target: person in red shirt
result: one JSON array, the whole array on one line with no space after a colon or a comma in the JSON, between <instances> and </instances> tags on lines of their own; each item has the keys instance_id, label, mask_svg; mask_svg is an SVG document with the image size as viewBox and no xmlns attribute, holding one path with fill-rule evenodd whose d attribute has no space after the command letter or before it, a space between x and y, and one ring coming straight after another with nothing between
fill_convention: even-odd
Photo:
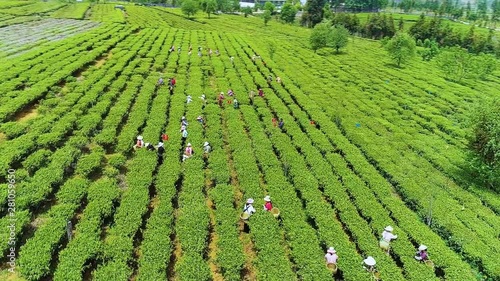
<instances>
[{"instance_id":1,"label":"person in red shirt","mask_svg":"<svg viewBox=\"0 0 500 281\"><path fill-rule=\"evenodd\" d=\"M278 126L277 125L277 119L275 118L273 118L272 121L274 127Z\"/></svg>"},{"instance_id":2,"label":"person in red shirt","mask_svg":"<svg viewBox=\"0 0 500 281\"><path fill-rule=\"evenodd\" d=\"M264 96L264 92L263 92L262 88L259 88L258 93L260 97L263 97Z\"/></svg>"},{"instance_id":3,"label":"person in red shirt","mask_svg":"<svg viewBox=\"0 0 500 281\"><path fill-rule=\"evenodd\" d=\"M264 205L264 210L267 211L271 211L272 207L273 208L271 200L269 195L267 195L264 199L264 200L266 203Z\"/></svg>"},{"instance_id":4,"label":"person in red shirt","mask_svg":"<svg viewBox=\"0 0 500 281\"><path fill-rule=\"evenodd\" d=\"M164 141L168 141L169 140L169 136L165 133L164 132L161 136L161 139Z\"/></svg>"}]
</instances>

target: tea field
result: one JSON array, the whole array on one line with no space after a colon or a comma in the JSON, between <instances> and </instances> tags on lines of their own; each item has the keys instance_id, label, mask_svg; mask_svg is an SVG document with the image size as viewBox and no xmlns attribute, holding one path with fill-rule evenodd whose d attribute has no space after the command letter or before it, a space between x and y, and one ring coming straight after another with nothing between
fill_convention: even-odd
<instances>
[{"instance_id":1,"label":"tea field","mask_svg":"<svg viewBox=\"0 0 500 281\"><path fill-rule=\"evenodd\" d=\"M7 1L0 3L0 237L2 253L0 280L182 280L374 280L360 265L368 255L375 257L381 280L393 281L466 280L500 280L500 198L497 194L473 185L463 178L467 140L466 118L472 106L486 97L500 98L500 71L485 81L448 82L434 64L416 59L402 69L394 67L379 42L353 37L342 54L321 56L309 49L309 29L271 21L266 27L259 17L236 15L214 15L209 19L201 12L188 21L178 9L125 5L126 13L114 8L114 4L71 4L55 2ZM132 149L138 134L155 145L163 132L169 135L162 158L147 149ZM377 246L382 230L390 224L398 236L388 256ZM333 245L339 254L338 271L333 278L323 259L327 248ZM240 217L246 198L254 198L257 211L248 221L248 234ZM418 262L413 257L419 244L427 244L434 268ZM261 209L267 194L281 213L279 220ZM232 88L241 108L235 109L228 96L220 107L216 97ZM172 96L167 86L156 86L159 78L176 77L177 83ZM183 139L179 130L182 115L188 119L188 139ZM187 143L192 143L195 155L183 162L182 155ZM203 154L203 142L209 141L213 152ZM265 82L268 76L280 77L283 83ZM261 86L265 96L248 97ZM283 130L273 125L273 119L283 119ZM204 116L204 125L195 120L198 116Z\"/></svg>"}]
</instances>

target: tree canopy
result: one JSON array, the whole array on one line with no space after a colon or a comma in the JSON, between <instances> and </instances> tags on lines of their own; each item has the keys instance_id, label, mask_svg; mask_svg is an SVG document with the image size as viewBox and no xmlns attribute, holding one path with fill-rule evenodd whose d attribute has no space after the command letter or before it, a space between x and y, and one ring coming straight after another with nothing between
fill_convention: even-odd
<instances>
[{"instance_id":1,"label":"tree canopy","mask_svg":"<svg viewBox=\"0 0 500 281\"><path fill-rule=\"evenodd\" d=\"M290 3L285 3L282 8L281 10L280 19L285 22L288 23L292 23L295 21L295 17L297 13L297 8L293 5Z\"/></svg>"},{"instance_id":2,"label":"tree canopy","mask_svg":"<svg viewBox=\"0 0 500 281\"><path fill-rule=\"evenodd\" d=\"M267 23L271 20L272 16L270 11L268 10L266 10L264 11L262 16L264 20L264 23L267 27Z\"/></svg>"},{"instance_id":3,"label":"tree canopy","mask_svg":"<svg viewBox=\"0 0 500 281\"><path fill-rule=\"evenodd\" d=\"M321 23L316 25L311 33L310 40L311 47L315 51L321 48L328 47L335 48L337 53L338 53L340 49L346 46L348 42L349 32L346 28L340 25L332 26L331 21L324 21Z\"/></svg>"},{"instance_id":4,"label":"tree canopy","mask_svg":"<svg viewBox=\"0 0 500 281\"><path fill-rule=\"evenodd\" d=\"M415 56L416 52L416 46L415 39L409 35L405 33L398 33L391 39L386 43L385 47L389 54L391 58L396 64L399 67L404 63L411 59L411 58Z\"/></svg>"},{"instance_id":5,"label":"tree canopy","mask_svg":"<svg viewBox=\"0 0 500 281\"><path fill-rule=\"evenodd\" d=\"M500 99L490 99L476 106L469 121L470 130L469 137L469 147L471 152L471 156L469 164L475 178L480 180L486 186L495 189L497 192L500 191Z\"/></svg>"},{"instance_id":6,"label":"tree canopy","mask_svg":"<svg viewBox=\"0 0 500 281\"><path fill-rule=\"evenodd\" d=\"M193 0L184 0L181 5L181 9L183 13L187 15L189 17L193 16L199 9L198 2Z\"/></svg>"}]
</instances>

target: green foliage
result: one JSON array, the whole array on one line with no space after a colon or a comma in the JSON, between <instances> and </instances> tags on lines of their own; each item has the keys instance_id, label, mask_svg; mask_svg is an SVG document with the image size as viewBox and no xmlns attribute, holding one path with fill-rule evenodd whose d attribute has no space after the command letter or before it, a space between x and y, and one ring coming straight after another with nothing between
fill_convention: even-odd
<instances>
[{"instance_id":1,"label":"green foliage","mask_svg":"<svg viewBox=\"0 0 500 281\"><path fill-rule=\"evenodd\" d=\"M448 80L459 82L463 78L470 74L473 70L473 66L472 55L462 48L454 47L442 52L437 58L437 62L438 66L445 75Z\"/></svg>"},{"instance_id":2,"label":"green foliage","mask_svg":"<svg viewBox=\"0 0 500 281\"><path fill-rule=\"evenodd\" d=\"M115 153L117 154L113 154L108 157L108 164L115 168L119 169L122 168L125 164L127 159L123 154Z\"/></svg>"},{"instance_id":3,"label":"green foliage","mask_svg":"<svg viewBox=\"0 0 500 281\"><path fill-rule=\"evenodd\" d=\"M242 13L243 12L245 17L248 17L248 15L252 15L253 12L251 7L245 7L242 9Z\"/></svg>"},{"instance_id":4,"label":"green foliage","mask_svg":"<svg viewBox=\"0 0 500 281\"><path fill-rule=\"evenodd\" d=\"M330 33L330 28L331 24L328 22L323 22L321 23L316 25L312 31L310 36L310 40L311 48L315 51L316 51L321 48L327 47L328 45Z\"/></svg>"},{"instance_id":5,"label":"green foliage","mask_svg":"<svg viewBox=\"0 0 500 281\"><path fill-rule=\"evenodd\" d=\"M491 20L495 22L500 21L500 0L493 0L491 7L492 11Z\"/></svg>"},{"instance_id":6,"label":"green foliage","mask_svg":"<svg viewBox=\"0 0 500 281\"><path fill-rule=\"evenodd\" d=\"M267 10L271 12L271 15L275 10L276 9L275 5L268 1L266 2L265 3L263 7L264 12L265 11Z\"/></svg>"},{"instance_id":7,"label":"green foliage","mask_svg":"<svg viewBox=\"0 0 500 281\"><path fill-rule=\"evenodd\" d=\"M23 167L25 167L28 172L32 175L35 171L43 166L48 163L49 157L52 154L50 150L45 149L41 149L39 150L27 157L25 161L23 161Z\"/></svg>"},{"instance_id":8,"label":"green foliage","mask_svg":"<svg viewBox=\"0 0 500 281\"><path fill-rule=\"evenodd\" d=\"M210 14L215 12L217 7L217 3L216 0L202 0L200 3L201 10L206 13L207 13L208 17L209 18L210 18Z\"/></svg>"},{"instance_id":9,"label":"green foliage","mask_svg":"<svg viewBox=\"0 0 500 281\"><path fill-rule=\"evenodd\" d=\"M445 74L446 78L452 81L459 82L464 78L475 78L486 79L488 75L490 75L496 70L498 62L496 58L492 55L485 54L475 55L471 54L464 49L458 47L454 47L448 49L438 56L437 62L440 69Z\"/></svg>"},{"instance_id":10,"label":"green foliage","mask_svg":"<svg viewBox=\"0 0 500 281\"><path fill-rule=\"evenodd\" d=\"M301 24L311 28L322 21L323 19L323 8L326 4L326 0L311 0L306 2L306 4L304 8L304 12L301 19Z\"/></svg>"},{"instance_id":11,"label":"green foliage","mask_svg":"<svg viewBox=\"0 0 500 281\"><path fill-rule=\"evenodd\" d=\"M104 151L99 147L98 147L91 153L82 157L78 162L75 173L84 176L82 177L86 177L100 168L102 163L104 159Z\"/></svg>"},{"instance_id":12,"label":"green foliage","mask_svg":"<svg viewBox=\"0 0 500 281\"><path fill-rule=\"evenodd\" d=\"M423 45L425 48L421 53L422 57L424 61L429 61L433 58L439 54L439 48L437 43L428 39L426 39L423 44Z\"/></svg>"},{"instance_id":13,"label":"green foliage","mask_svg":"<svg viewBox=\"0 0 500 281\"><path fill-rule=\"evenodd\" d=\"M338 54L340 49L345 47L348 42L349 31L344 27L340 25L332 26L330 21L325 21L315 26L310 36L310 43L313 50L316 51L321 48L329 47L330 48L334 48Z\"/></svg>"},{"instance_id":14,"label":"green foliage","mask_svg":"<svg viewBox=\"0 0 500 281\"><path fill-rule=\"evenodd\" d=\"M267 27L267 23L271 20L272 16L270 11L269 10L265 10L262 15L263 21L264 19L264 23Z\"/></svg>"},{"instance_id":15,"label":"green foliage","mask_svg":"<svg viewBox=\"0 0 500 281\"><path fill-rule=\"evenodd\" d=\"M189 18L193 16L199 10L199 6L197 1L191 0L184 0L181 5L181 9L184 14Z\"/></svg>"},{"instance_id":16,"label":"green foliage","mask_svg":"<svg viewBox=\"0 0 500 281\"><path fill-rule=\"evenodd\" d=\"M331 42L329 45L333 48L335 48L336 52L339 53L339 49L346 47L348 43L349 31L344 27L340 25L338 25L331 28Z\"/></svg>"},{"instance_id":17,"label":"green foliage","mask_svg":"<svg viewBox=\"0 0 500 281\"><path fill-rule=\"evenodd\" d=\"M500 191L500 100L493 98L483 102L475 107L469 121L469 125L471 129L469 136L469 147L472 153L470 161L470 167L482 182L486 186L493 189L498 192Z\"/></svg>"},{"instance_id":18,"label":"green foliage","mask_svg":"<svg viewBox=\"0 0 500 281\"><path fill-rule=\"evenodd\" d=\"M268 52L271 59L273 59L274 55L276 51L276 45L274 41L268 41L267 46Z\"/></svg>"},{"instance_id":19,"label":"green foliage","mask_svg":"<svg viewBox=\"0 0 500 281\"><path fill-rule=\"evenodd\" d=\"M286 23L292 23L295 21L295 17L297 13L297 8L293 5L290 3L285 3L282 8L281 10L280 19Z\"/></svg>"},{"instance_id":20,"label":"green foliage","mask_svg":"<svg viewBox=\"0 0 500 281\"><path fill-rule=\"evenodd\" d=\"M407 62L416 55L416 46L415 39L409 35L405 33L398 33L390 40L389 40L385 46L385 48L388 52L391 59L395 62L398 67Z\"/></svg>"}]
</instances>

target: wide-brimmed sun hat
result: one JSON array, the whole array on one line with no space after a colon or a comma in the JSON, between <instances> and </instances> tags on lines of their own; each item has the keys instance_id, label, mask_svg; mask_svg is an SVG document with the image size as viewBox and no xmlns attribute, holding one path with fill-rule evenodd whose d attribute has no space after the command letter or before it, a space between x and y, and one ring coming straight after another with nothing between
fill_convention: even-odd
<instances>
[{"instance_id":1,"label":"wide-brimmed sun hat","mask_svg":"<svg viewBox=\"0 0 500 281\"><path fill-rule=\"evenodd\" d=\"M418 250L421 251L427 250L427 246L426 246L422 244L422 245L419 246Z\"/></svg>"},{"instance_id":2,"label":"wide-brimmed sun hat","mask_svg":"<svg viewBox=\"0 0 500 281\"><path fill-rule=\"evenodd\" d=\"M205 141L204 146L208 146L209 144L210 143L206 142Z\"/></svg>"},{"instance_id":3,"label":"wide-brimmed sun hat","mask_svg":"<svg viewBox=\"0 0 500 281\"><path fill-rule=\"evenodd\" d=\"M369 266L374 266L376 263L375 259L373 257L369 256L364 260L364 263L368 265Z\"/></svg>"},{"instance_id":4,"label":"wide-brimmed sun hat","mask_svg":"<svg viewBox=\"0 0 500 281\"><path fill-rule=\"evenodd\" d=\"M247 199L246 203L249 204L253 204L254 203L254 199L250 198L248 199Z\"/></svg>"},{"instance_id":5,"label":"wide-brimmed sun hat","mask_svg":"<svg viewBox=\"0 0 500 281\"><path fill-rule=\"evenodd\" d=\"M336 253L336 249L335 251L334 247L329 247L329 250L328 248L327 253L332 253L332 254Z\"/></svg>"},{"instance_id":6,"label":"wide-brimmed sun hat","mask_svg":"<svg viewBox=\"0 0 500 281\"><path fill-rule=\"evenodd\" d=\"M393 231L393 227L391 226L386 226L384 230L389 231L387 232L392 232Z\"/></svg>"},{"instance_id":7,"label":"wide-brimmed sun hat","mask_svg":"<svg viewBox=\"0 0 500 281\"><path fill-rule=\"evenodd\" d=\"M182 118L182 120L186 119L185 116L182 116L181 120Z\"/></svg>"},{"instance_id":8,"label":"wide-brimmed sun hat","mask_svg":"<svg viewBox=\"0 0 500 281\"><path fill-rule=\"evenodd\" d=\"M158 147L163 147L164 145L164 143L163 142L159 142L158 145Z\"/></svg>"},{"instance_id":9,"label":"wide-brimmed sun hat","mask_svg":"<svg viewBox=\"0 0 500 281\"><path fill-rule=\"evenodd\" d=\"M190 147L191 145L191 143L188 143L187 146Z\"/></svg>"},{"instance_id":10,"label":"wide-brimmed sun hat","mask_svg":"<svg viewBox=\"0 0 500 281\"><path fill-rule=\"evenodd\" d=\"M269 202L271 201L270 197L268 194L266 197L265 195L264 201Z\"/></svg>"},{"instance_id":11,"label":"wide-brimmed sun hat","mask_svg":"<svg viewBox=\"0 0 500 281\"><path fill-rule=\"evenodd\" d=\"M139 135L140 136L137 136L138 141L139 140L143 140L143 137Z\"/></svg>"}]
</instances>

